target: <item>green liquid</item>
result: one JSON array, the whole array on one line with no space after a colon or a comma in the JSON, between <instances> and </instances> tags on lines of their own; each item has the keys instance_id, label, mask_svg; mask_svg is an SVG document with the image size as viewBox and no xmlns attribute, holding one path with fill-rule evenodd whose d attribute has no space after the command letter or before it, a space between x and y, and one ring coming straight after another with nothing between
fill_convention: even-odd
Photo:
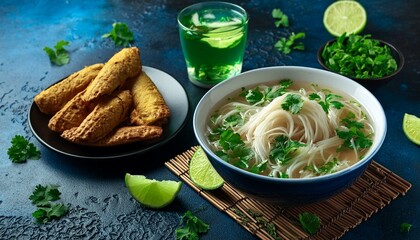
<instances>
[{"instance_id":1,"label":"green liquid","mask_svg":"<svg viewBox=\"0 0 420 240\"><path fill-rule=\"evenodd\" d=\"M188 70L188 74L191 81L203 86L211 86L240 73L242 68L243 55L246 44L247 26L245 17L239 13L228 9L212 9L208 10L203 10L186 15L178 20L188 29L180 27L180 35L181 43Z\"/></svg>"}]
</instances>

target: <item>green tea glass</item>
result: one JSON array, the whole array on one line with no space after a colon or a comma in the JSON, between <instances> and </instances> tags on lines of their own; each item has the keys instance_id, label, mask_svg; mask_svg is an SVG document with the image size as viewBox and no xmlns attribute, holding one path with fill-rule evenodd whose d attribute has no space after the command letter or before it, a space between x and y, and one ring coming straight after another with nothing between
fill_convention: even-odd
<instances>
[{"instance_id":1,"label":"green tea glass","mask_svg":"<svg viewBox=\"0 0 420 240\"><path fill-rule=\"evenodd\" d=\"M200 87L210 88L220 82L236 75L241 72L244 53L246 45L247 34L248 14L242 7L234 4L223 2L202 2L187 7L180 12L178 16L178 20L180 39L181 44L187 67L188 75L191 82Z\"/></svg>"}]
</instances>

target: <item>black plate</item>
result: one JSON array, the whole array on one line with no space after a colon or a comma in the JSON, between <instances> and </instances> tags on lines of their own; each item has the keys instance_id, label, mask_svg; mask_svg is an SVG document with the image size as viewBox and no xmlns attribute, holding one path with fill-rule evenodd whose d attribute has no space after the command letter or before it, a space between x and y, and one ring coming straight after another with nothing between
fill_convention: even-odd
<instances>
[{"instance_id":1,"label":"black plate","mask_svg":"<svg viewBox=\"0 0 420 240\"><path fill-rule=\"evenodd\" d=\"M124 157L136 154L140 154L158 147L167 142L171 139L181 130L185 123L189 108L188 99L185 91L178 81L168 74L160 70L150 67L143 66L143 71L150 77L157 87L162 95L171 111L171 116L167 124L163 125L163 135L158 139L147 142L141 142L122 145L109 147L100 147L84 146L72 143L60 137L59 134L52 131L48 128L49 116L40 112L38 106L33 102L30 108L28 119L29 125L36 138L45 146L57 152L73 157L93 159L104 159Z\"/></svg>"}]
</instances>

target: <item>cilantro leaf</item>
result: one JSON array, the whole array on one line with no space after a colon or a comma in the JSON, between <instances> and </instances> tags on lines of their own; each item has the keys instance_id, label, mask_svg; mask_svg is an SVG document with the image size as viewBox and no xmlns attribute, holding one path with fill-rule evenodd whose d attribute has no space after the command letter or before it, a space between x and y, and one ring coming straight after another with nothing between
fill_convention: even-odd
<instances>
[{"instance_id":1,"label":"cilantro leaf","mask_svg":"<svg viewBox=\"0 0 420 240\"><path fill-rule=\"evenodd\" d=\"M55 64L56 65L61 66L69 63L70 59L69 55L67 51L64 47L69 45L69 42L64 40L60 40L62 41L57 42L55 46L54 45L55 51L52 49L48 47L44 47L43 51L44 50L46 52L50 59L51 63Z\"/></svg>"},{"instance_id":2,"label":"cilantro leaf","mask_svg":"<svg viewBox=\"0 0 420 240\"><path fill-rule=\"evenodd\" d=\"M284 110L289 111L293 114L298 114L302 108L303 107L304 101L300 95L296 94L288 94L285 98L283 104L282 102L281 106Z\"/></svg>"},{"instance_id":3,"label":"cilantro leaf","mask_svg":"<svg viewBox=\"0 0 420 240\"><path fill-rule=\"evenodd\" d=\"M373 143L369 134L365 134L363 130L364 128L364 124L355 120L353 112L345 118L340 121L348 130L336 130L337 136L343 140L343 143L338 150L339 151L346 148L359 150L360 149L369 148Z\"/></svg>"},{"instance_id":4,"label":"cilantro leaf","mask_svg":"<svg viewBox=\"0 0 420 240\"><path fill-rule=\"evenodd\" d=\"M344 107L344 104L336 100L343 98L339 95L338 95L330 93L326 94L325 98L323 101L320 95L316 93L312 93L308 96L310 100L314 100L318 102L326 113L328 114L330 106L331 107L333 107L337 109L342 109L340 108Z\"/></svg>"},{"instance_id":5,"label":"cilantro leaf","mask_svg":"<svg viewBox=\"0 0 420 240\"><path fill-rule=\"evenodd\" d=\"M272 12L272 16L274 19L278 19L275 22L275 26L278 27L282 26L284 27L288 27L289 25L289 21L288 16L281 11L281 9L273 9Z\"/></svg>"},{"instance_id":6,"label":"cilantro leaf","mask_svg":"<svg viewBox=\"0 0 420 240\"><path fill-rule=\"evenodd\" d=\"M285 54L287 54L291 53L292 50L304 50L305 48L303 43L301 42L295 42L299 39L303 39L307 36L306 35L304 32L300 32L296 34L293 31L292 34L288 37L290 38L281 38L275 43L274 47L279 51Z\"/></svg>"},{"instance_id":7,"label":"cilantro leaf","mask_svg":"<svg viewBox=\"0 0 420 240\"><path fill-rule=\"evenodd\" d=\"M209 229L209 225L204 222L196 216L190 211L188 210L181 218L182 223L186 224L182 227L178 228L175 230L176 234L176 239L179 240L194 240L199 239L199 234L207 233Z\"/></svg>"},{"instance_id":8,"label":"cilantro leaf","mask_svg":"<svg viewBox=\"0 0 420 240\"><path fill-rule=\"evenodd\" d=\"M403 233L408 233L410 230L412 226L412 224L408 223L401 223L400 226L400 232Z\"/></svg>"},{"instance_id":9,"label":"cilantro leaf","mask_svg":"<svg viewBox=\"0 0 420 240\"><path fill-rule=\"evenodd\" d=\"M115 46L119 46L126 47L130 45L134 40L134 35L127 25L125 23L117 22L118 23L113 23L113 27L111 31L110 32L103 35L102 34L102 38L111 38L114 42Z\"/></svg>"},{"instance_id":10,"label":"cilantro leaf","mask_svg":"<svg viewBox=\"0 0 420 240\"><path fill-rule=\"evenodd\" d=\"M305 212L299 214L299 220L304 230L309 233L312 234L316 233L320 227L320 219L316 214L307 212Z\"/></svg>"},{"instance_id":11,"label":"cilantro leaf","mask_svg":"<svg viewBox=\"0 0 420 240\"><path fill-rule=\"evenodd\" d=\"M303 147L307 145L298 141L294 141L290 139L286 136L285 135L281 135L277 137L276 137L274 146L270 149L270 152L269 157L271 160L275 160L276 162L281 164L285 164L290 161L293 157L293 154L301 147Z\"/></svg>"},{"instance_id":12,"label":"cilantro leaf","mask_svg":"<svg viewBox=\"0 0 420 240\"><path fill-rule=\"evenodd\" d=\"M12 146L9 148L7 152L10 160L14 163L23 163L27 161L29 159L39 159L41 156L41 152L37 149L33 143L31 143L22 136L20 135L16 135L12 138L11 142Z\"/></svg>"},{"instance_id":13,"label":"cilantro leaf","mask_svg":"<svg viewBox=\"0 0 420 240\"><path fill-rule=\"evenodd\" d=\"M58 186L52 185L48 185L44 186L37 184L32 194L29 198L34 205L37 206L37 210L32 213L32 215L36 220L37 223L46 223L54 219L59 218L67 214L69 210L68 206L67 206L62 203L53 203L53 201L59 200L61 194L58 189Z\"/></svg>"}]
</instances>

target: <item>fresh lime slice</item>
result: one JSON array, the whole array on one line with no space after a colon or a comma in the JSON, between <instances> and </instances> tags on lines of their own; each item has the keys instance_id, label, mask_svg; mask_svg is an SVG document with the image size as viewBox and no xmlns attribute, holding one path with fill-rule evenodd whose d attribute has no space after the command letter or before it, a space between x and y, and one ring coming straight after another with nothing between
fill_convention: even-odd
<instances>
[{"instance_id":1,"label":"fresh lime slice","mask_svg":"<svg viewBox=\"0 0 420 240\"><path fill-rule=\"evenodd\" d=\"M132 197L142 204L147 207L154 208L161 208L166 206L174 200L181 188L181 182L178 182L169 180L159 181L152 179L148 179L142 175L132 175L126 172L125 179L125 183Z\"/></svg>"},{"instance_id":2,"label":"fresh lime slice","mask_svg":"<svg viewBox=\"0 0 420 240\"><path fill-rule=\"evenodd\" d=\"M405 113L403 120L403 130L406 136L413 142L418 145L420 145L420 118L419 118L414 115L409 114Z\"/></svg>"},{"instance_id":3,"label":"fresh lime slice","mask_svg":"<svg viewBox=\"0 0 420 240\"><path fill-rule=\"evenodd\" d=\"M215 48L223 49L224 48L232 48L236 46L241 40L241 39L244 35L244 30L243 28L236 25L232 26L231 24L230 26L226 26L212 30L205 34L203 34L204 36L201 40L201 41L206 42L211 46Z\"/></svg>"},{"instance_id":4,"label":"fresh lime slice","mask_svg":"<svg viewBox=\"0 0 420 240\"><path fill-rule=\"evenodd\" d=\"M325 10L323 19L323 23L328 32L334 36L338 37L342 35L343 33L352 34L352 33L357 34L361 32L364 28L366 24L367 20L367 16L366 12L364 8L361 4L356 1L350 0L341 0L333 3Z\"/></svg>"},{"instance_id":5,"label":"fresh lime slice","mask_svg":"<svg viewBox=\"0 0 420 240\"><path fill-rule=\"evenodd\" d=\"M205 190L212 190L216 189L220 187L224 184L224 180L217 172L211 164L207 156L201 147L198 147L191 158L189 168L189 172L190 178L194 184L201 188Z\"/></svg>"}]
</instances>

